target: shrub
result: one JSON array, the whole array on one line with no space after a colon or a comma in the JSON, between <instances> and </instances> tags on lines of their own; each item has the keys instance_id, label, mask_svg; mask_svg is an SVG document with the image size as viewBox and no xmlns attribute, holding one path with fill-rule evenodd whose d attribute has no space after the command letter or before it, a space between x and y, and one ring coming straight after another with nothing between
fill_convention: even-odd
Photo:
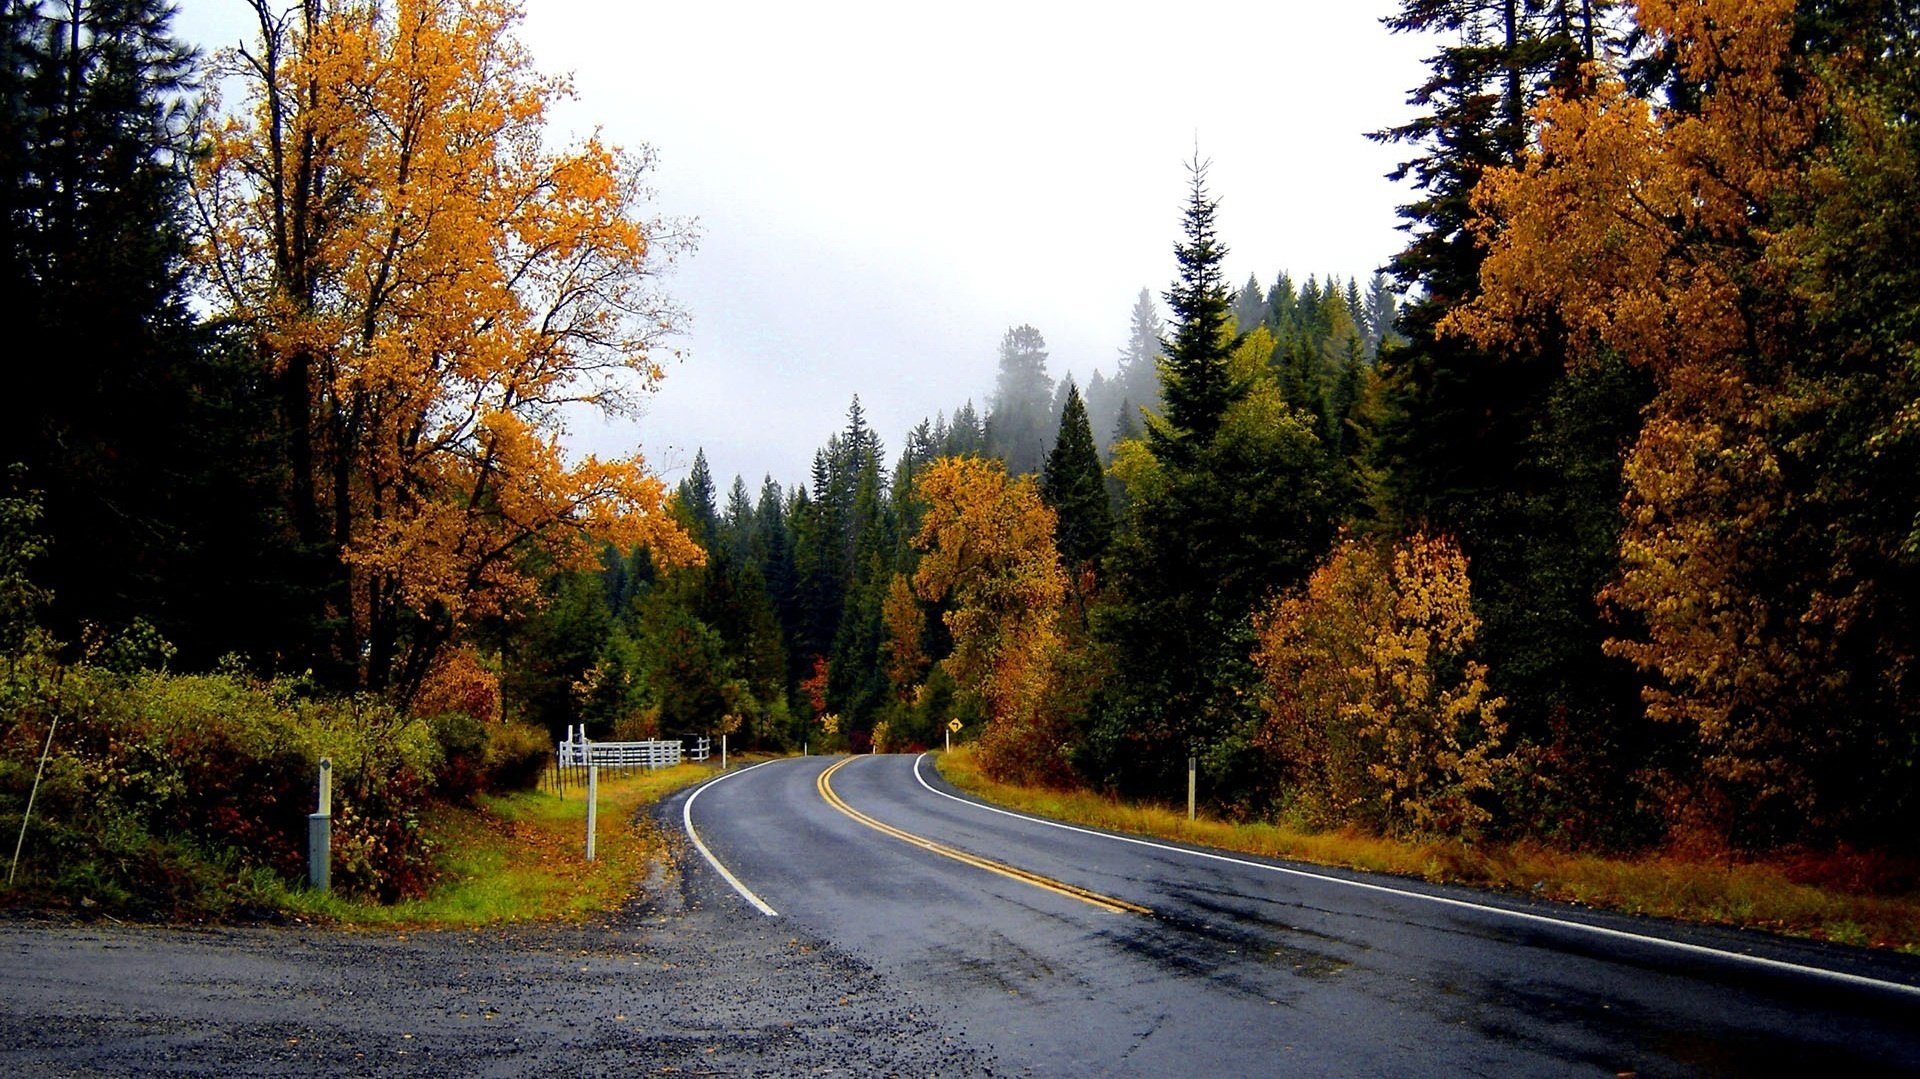
<instances>
[{"instance_id":1,"label":"shrub","mask_svg":"<svg viewBox=\"0 0 1920 1079\"><path fill-rule=\"evenodd\" d=\"M1386 549L1356 541L1342 543L1299 592L1276 603L1256 621L1256 662L1262 674L1266 718L1258 738L1291 780L1296 808L1321 823L1359 823L1409 834L1469 834L1489 818L1476 799L1511 760L1497 754L1506 728L1497 716L1503 701L1487 693L1485 666L1465 658L1480 625L1471 608L1466 560L1452 541L1415 534Z\"/></svg>"},{"instance_id":2,"label":"shrub","mask_svg":"<svg viewBox=\"0 0 1920 1079\"><path fill-rule=\"evenodd\" d=\"M57 733L21 861L29 889L138 916L195 918L219 913L232 899L222 883L265 867L288 881L304 878L306 817L315 808L318 761L327 756L335 763L335 886L390 900L424 892L432 856L419 822L443 755L431 727L370 697L317 699L299 682L258 683L233 674L184 676L22 663L3 689L9 707L0 727L0 826L17 829L48 725L58 718Z\"/></svg>"}]
</instances>

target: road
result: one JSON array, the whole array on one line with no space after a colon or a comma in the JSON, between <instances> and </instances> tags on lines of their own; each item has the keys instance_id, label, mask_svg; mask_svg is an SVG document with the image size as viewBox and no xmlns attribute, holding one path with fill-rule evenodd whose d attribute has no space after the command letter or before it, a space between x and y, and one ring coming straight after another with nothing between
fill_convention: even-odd
<instances>
[{"instance_id":1,"label":"road","mask_svg":"<svg viewBox=\"0 0 1920 1079\"><path fill-rule=\"evenodd\" d=\"M667 803L662 813L689 829L733 884L698 856L687 858L687 882L712 910L731 910L740 927L779 923L845 952L925 1005L998 1070L1050 1075L1568 1075L1920 1074L1920 959L1621 916L1411 882L1124 841L998 812L963 798L936 775L930 757L793 758L730 774Z\"/></svg>"}]
</instances>

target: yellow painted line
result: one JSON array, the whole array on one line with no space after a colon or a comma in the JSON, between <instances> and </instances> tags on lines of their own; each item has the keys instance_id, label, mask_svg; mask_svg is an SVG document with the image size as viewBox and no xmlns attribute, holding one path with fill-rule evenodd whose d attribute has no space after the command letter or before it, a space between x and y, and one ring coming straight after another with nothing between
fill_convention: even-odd
<instances>
[{"instance_id":1,"label":"yellow painted line","mask_svg":"<svg viewBox=\"0 0 1920 1079\"><path fill-rule=\"evenodd\" d=\"M849 757L823 771L817 779L817 789L827 803L850 818L875 830L925 850L995 874L1090 904L1113 913L1133 913L1151 916L1153 912L1148 908L1111 897L1030 871L972 854L888 825L852 808L834 792L829 777L856 759Z\"/></svg>"}]
</instances>

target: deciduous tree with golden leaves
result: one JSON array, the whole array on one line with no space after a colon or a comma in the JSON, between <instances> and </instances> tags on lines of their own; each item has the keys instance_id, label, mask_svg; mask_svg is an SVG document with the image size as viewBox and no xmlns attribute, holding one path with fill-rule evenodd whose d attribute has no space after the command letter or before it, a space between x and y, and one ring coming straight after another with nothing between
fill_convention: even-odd
<instances>
[{"instance_id":1,"label":"deciduous tree with golden leaves","mask_svg":"<svg viewBox=\"0 0 1920 1079\"><path fill-rule=\"evenodd\" d=\"M1653 46L1671 53L1676 93L1656 104L1604 71L1588 97L1549 100L1538 110L1539 142L1520 167L1487 173L1474 197L1487 250L1478 296L1448 321L1486 346L1529 349L1541 331L1564 327L1583 356L1617 355L1651 373L1657 390L1627 461L1620 575L1602 594L1623 628L1608 647L1645 671L1648 715L1697 732L1703 783L1677 786L1674 808L1735 839L1774 842L1907 805L1920 721L1911 692L1914 553L1902 551L1915 518L1913 441L1880 443L1915 398L1912 326L1849 327L1821 307L1837 290L1877 290L1877 302L1910 309L1912 290L1855 272L1855 265L1911 261L1913 157L1858 153L1861 143L1912 147L1910 102L1874 101L1849 82L1870 67L1915 69L1912 30L1793 0L1641 0L1636 19ZM1840 205L1857 221L1840 252L1818 224ZM1875 166L1898 158L1904 180L1868 188ZM1822 19L1838 29L1822 42Z\"/></svg>"},{"instance_id":2,"label":"deciduous tree with golden leaves","mask_svg":"<svg viewBox=\"0 0 1920 1079\"><path fill-rule=\"evenodd\" d=\"M1461 834L1489 820L1489 811L1474 798L1487 790L1506 759L1501 754L1505 725L1498 717L1503 701L1488 694L1485 665L1466 658L1480 624L1472 609L1466 560L1453 541L1414 534L1386 549L1364 541L1344 541L1297 592L1278 601L1255 620L1266 719L1257 737L1288 778L1294 805L1322 823L1357 823L1418 834Z\"/></svg>"},{"instance_id":3,"label":"deciduous tree with golden leaves","mask_svg":"<svg viewBox=\"0 0 1920 1079\"><path fill-rule=\"evenodd\" d=\"M559 441L569 407L622 411L662 376L657 353L676 316L651 279L682 238L671 226L642 217L649 157L592 139L555 149L546 116L568 85L537 73L512 31L520 13L511 0L307 0L285 12L255 0L259 39L225 57L219 73L245 89L237 108L211 119L192 193L200 224L196 264L207 294L272 361L290 444L290 520L310 547L337 555L341 568L327 602L338 627L335 658L366 688L412 694L442 647L472 622L534 600L536 574L554 566L589 566L601 542L650 546L663 564L698 560L700 552L661 511L663 487L640 460L571 459Z\"/></svg>"},{"instance_id":4,"label":"deciduous tree with golden leaves","mask_svg":"<svg viewBox=\"0 0 1920 1079\"><path fill-rule=\"evenodd\" d=\"M928 507L914 542L924 553L912 581L913 592L925 603L951 605L943 617L953 639L953 652L942 662L955 681L983 702L990 721L981 741L984 764L1000 777L1028 780L1056 780L1066 776L1066 738L1044 706L1061 643L1059 620L1068 585L1054 542L1055 513L1044 502L1032 477L1010 479L1000 461L969 458L945 458L935 461L918 480L917 493Z\"/></svg>"}]
</instances>

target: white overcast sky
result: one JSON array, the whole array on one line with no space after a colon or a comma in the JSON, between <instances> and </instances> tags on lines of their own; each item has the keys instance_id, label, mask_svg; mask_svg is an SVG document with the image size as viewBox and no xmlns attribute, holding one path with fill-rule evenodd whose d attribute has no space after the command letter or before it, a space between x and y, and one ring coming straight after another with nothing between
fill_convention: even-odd
<instances>
[{"instance_id":1,"label":"white overcast sky","mask_svg":"<svg viewBox=\"0 0 1920 1079\"><path fill-rule=\"evenodd\" d=\"M975 0L969 4L611 0L529 0L521 35L542 70L572 74L579 96L555 115L563 134L601 129L610 142L654 147L659 213L698 219L700 245L665 282L691 316L678 362L637 423L577 423L572 444L608 455L640 448L655 467L676 480L703 446L722 489L740 472L754 489L767 472L786 486L805 478L814 450L839 427L855 392L893 455L912 424L971 398L984 408L1003 331L1030 322L1047 338L1054 376L1112 370L1139 289L1166 289L1195 139L1211 168L1230 280L1333 274L1366 278L1404 243L1393 211L1411 192L1384 179L1405 149L1372 144L1363 134L1400 121L1433 42L1388 34L1378 22L1395 0L1125 3ZM238 42L250 17L243 0L183 0L175 32L205 50Z\"/></svg>"}]
</instances>

